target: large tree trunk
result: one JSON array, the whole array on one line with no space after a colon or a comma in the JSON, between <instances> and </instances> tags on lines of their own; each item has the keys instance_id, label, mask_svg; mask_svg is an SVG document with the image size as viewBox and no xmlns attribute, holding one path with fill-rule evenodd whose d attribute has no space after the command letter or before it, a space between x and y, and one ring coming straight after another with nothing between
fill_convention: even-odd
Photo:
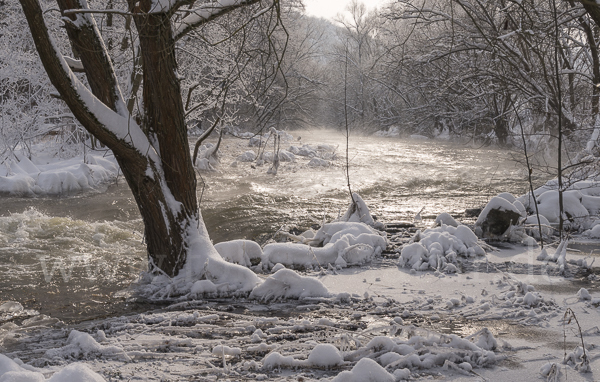
<instances>
[{"instance_id":1,"label":"large tree trunk","mask_svg":"<svg viewBox=\"0 0 600 382\"><path fill-rule=\"evenodd\" d=\"M51 81L80 123L94 136L112 150L131 189L144 223L146 240L151 268L157 268L169 276L177 276L187 263L186 276L211 278L217 284L226 285L234 290L248 291L259 282L255 274L248 269L224 262L213 247L199 212L196 196L196 177L190 155L175 54L175 40L196 27L234 9L257 2L259 0L240 0L221 6L211 5L203 17L191 16L178 30L178 36L173 36L169 12L149 13L152 0L128 0L138 32L143 74L143 115L141 127L134 119L123 98L111 60L94 20L84 0L57 0L65 21L68 36L73 46L80 48L80 56L89 84L90 90L74 75L54 44L44 20L39 0L20 0L39 55ZM233 280L226 279L233 274L239 276Z\"/></svg>"},{"instance_id":2,"label":"large tree trunk","mask_svg":"<svg viewBox=\"0 0 600 382\"><path fill-rule=\"evenodd\" d=\"M139 188L131 184L144 221L149 256L161 263L155 264L171 275L177 274L185 262L187 247L185 236L191 224L199 221L196 191L196 177L189 153L189 147L179 80L171 24L168 14L137 12L134 18L137 28L142 55L144 116L142 126L159 155L161 162L161 167L155 177L164 177L165 187L157 189L156 185L151 185L151 189ZM152 1L146 0L140 3L142 10L149 10ZM156 195L156 200L148 200L147 194Z\"/></svg>"},{"instance_id":3,"label":"large tree trunk","mask_svg":"<svg viewBox=\"0 0 600 382\"><path fill-rule=\"evenodd\" d=\"M37 0L21 0L37 49L50 79L74 114L86 129L112 150L131 189L143 219L149 258L154 265L170 276L176 276L187 260L188 237L196 232L201 223L196 198L196 180L190 157L182 104L176 72L176 64L170 22L165 14L139 15L140 41L144 55L144 92L145 120L141 130L129 116L115 77L111 62L92 17L80 14L70 16L72 20L86 17L85 22L67 22L67 32L74 46L85 47L89 49L80 49L81 57L92 93L102 102L101 107L86 94L83 86L72 74L65 70L64 62L53 46ZM62 10L84 8L79 0L57 0ZM110 124L103 120L110 112L104 106L115 114L105 120L112 123L116 117L121 117L121 122Z\"/></svg>"}]
</instances>

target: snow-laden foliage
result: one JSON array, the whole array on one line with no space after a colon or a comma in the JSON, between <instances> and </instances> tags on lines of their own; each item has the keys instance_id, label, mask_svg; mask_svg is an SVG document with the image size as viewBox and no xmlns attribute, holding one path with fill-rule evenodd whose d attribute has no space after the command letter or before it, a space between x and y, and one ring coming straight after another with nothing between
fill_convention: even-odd
<instances>
[{"instance_id":1,"label":"snow-laden foliage","mask_svg":"<svg viewBox=\"0 0 600 382\"><path fill-rule=\"evenodd\" d=\"M471 229L464 225L459 225L455 227L443 224L439 227L427 229L422 232L417 231L410 243L406 245L402 248L398 265L402 267L406 267L416 271L433 270L440 272L451 273L456 273L459 269L459 256L465 258L470 258L485 255L485 251L478 242L478 239Z\"/></svg>"}]
</instances>

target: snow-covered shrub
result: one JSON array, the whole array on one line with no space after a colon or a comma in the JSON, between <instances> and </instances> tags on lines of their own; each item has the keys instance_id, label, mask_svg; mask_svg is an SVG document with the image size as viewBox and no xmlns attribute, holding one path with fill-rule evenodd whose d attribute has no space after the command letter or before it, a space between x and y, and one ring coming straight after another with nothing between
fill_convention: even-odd
<instances>
[{"instance_id":1,"label":"snow-covered shrub","mask_svg":"<svg viewBox=\"0 0 600 382\"><path fill-rule=\"evenodd\" d=\"M590 229L595 223L593 216L600 214L600 182L593 180L578 181L569 186L567 190L563 192L563 211L565 215L567 228L576 229ZM555 224L559 222L560 215L559 206L559 195L557 190L556 179L533 191L538 203L537 209L549 222ZM536 210L531 192L522 196L517 199L526 207L528 213L535 214Z\"/></svg>"},{"instance_id":2,"label":"snow-covered shrub","mask_svg":"<svg viewBox=\"0 0 600 382\"><path fill-rule=\"evenodd\" d=\"M448 271L450 274L456 272L457 256L470 257L485 255L485 252L478 242L477 236L467 226L461 225L454 227L442 224L442 226L426 230L422 232L418 231L414 238L412 243L405 245L402 249L398 265L420 271L431 269L439 271Z\"/></svg>"}]
</instances>

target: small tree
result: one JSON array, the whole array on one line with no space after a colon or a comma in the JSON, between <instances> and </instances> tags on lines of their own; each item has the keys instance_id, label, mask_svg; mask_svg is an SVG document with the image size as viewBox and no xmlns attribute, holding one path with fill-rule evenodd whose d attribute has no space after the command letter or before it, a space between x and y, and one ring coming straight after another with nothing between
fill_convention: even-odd
<instances>
[{"instance_id":1,"label":"small tree","mask_svg":"<svg viewBox=\"0 0 600 382\"><path fill-rule=\"evenodd\" d=\"M206 271L219 278L210 267L221 260L211 243L200 213L196 193L196 175L191 161L176 56L176 43L197 28L237 9L260 3L260 0L222 0L214 2L199 3L192 0L127 0L127 10L108 9L94 10L89 8L85 0L57 0L69 41L77 50L89 88L74 73L54 43L38 0L20 0L26 18L39 55L50 80L74 115L87 131L112 150L136 201L144 223L148 255L151 268L160 270L170 276L176 276L186 263L191 251L198 255ZM134 117L122 94L109 52L96 24L94 13L117 13L133 19L137 39L142 87L142 109L140 115ZM275 25L279 22L280 4L275 0L253 15L247 15L247 21L251 21L264 14L272 16ZM253 274L247 277L256 279Z\"/></svg>"}]
</instances>

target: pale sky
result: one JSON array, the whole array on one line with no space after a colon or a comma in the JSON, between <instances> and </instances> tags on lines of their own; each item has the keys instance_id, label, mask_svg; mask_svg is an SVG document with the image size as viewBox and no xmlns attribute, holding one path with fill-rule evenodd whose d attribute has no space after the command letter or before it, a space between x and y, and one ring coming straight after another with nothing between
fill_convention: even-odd
<instances>
[{"instance_id":1,"label":"pale sky","mask_svg":"<svg viewBox=\"0 0 600 382\"><path fill-rule=\"evenodd\" d=\"M304 0L305 8L308 15L320 17L332 20L338 13L342 13L345 9L347 5L352 0ZM363 0L363 2L367 7L370 10L383 4L385 0Z\"/></svg>"}]
</instances>

